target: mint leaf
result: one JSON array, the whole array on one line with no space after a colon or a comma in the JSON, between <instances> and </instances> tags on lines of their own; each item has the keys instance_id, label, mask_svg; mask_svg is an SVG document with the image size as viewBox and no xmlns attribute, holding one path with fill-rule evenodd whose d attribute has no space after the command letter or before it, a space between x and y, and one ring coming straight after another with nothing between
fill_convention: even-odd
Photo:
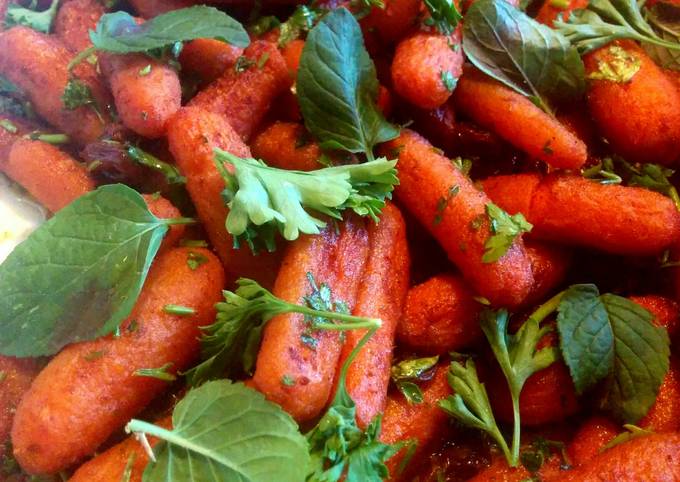
<instances>
[{"instance_id":1,"label":"mint leaf","mask_svg":"<svg viewBox=\"0 0 680 482\"><path fill-rule=\"evenodd\" d=\"M614 336L607 311L596 285L575 285L566 290L558 308L557 326L559 330L562 355L570 371L577 393L582 393L593 386L599 381L607 377L613 365L614 359Z\"/></svg>"},{"instance_id":2,"label":"mint leaf","mask_svg":"<svg viewBox=\"0 0 680 482\"><path fill-rule=\"evenodd\" d=\"M16 25L22 25L43 33L49 33L52 27L53 22L56 16L59 4L59 0L52 0L50 5L45 11L37 11L36 1L32 1L28 7L23 7L14 3L8 4L4 22L0 18L0 24L4 23L5 28L9 28Z\"/></svg>"},{"instance_id":3,"label":"mint leaf","mask_svg":"<svg viewBox=\"0 0 680 482\"><path fill-rule=\"evenodd\" d=\"M660 38L666 41L680 44L680 6L667 2L661 2L645 9L645 18L658 34ZM680 70L680 50L676 50L661 46L648 43L643 43L643 47L653 60L665 69Z\"/></svg>"},{"instance_id":4,"label":"mint leaf","mask_svg":"<svg viewBox=\"0 0 680 482\"><path fill-rule=\"evenodd\" d=\"M364 46L361 30L354 16L345 8L339 8L326 15L308 35L301 57L297 81L297 90L300 107L307 129L321 141L322 148L337 149L366 154L369 160L373 159L374 145L396 138L400 130L385 119L376 106L378 87L375 67Z\"/></svg>"},{"instance_id":5,"label":"mint leaf","mask_svg":"<svg viewBox=\"0 0 680 482\"><path fill-rule=\"evenodd\" d=\"M485 252L482 258L482 263L492 263L497 261L506 254L513 244L519 234L532 231L533 225L527 221L521 213L510 215L498 206L492 203L488 203L485 207L487 215L490 221L490 225L492 236L485 242Z\"/></svg>"},{"instance_id":6,"label":"mint leaf","mask_svg":"<svg viewBox=\"0 0 680 482\"><path fill-rule=\"evenodd\" d=\"M265 400L262 394L239 383L223 380L211 382L191 391L178 403L173 412L173 430L168 430L134 419L125 427L128 432L148 434L164 440L155 447L156 462L149 462L143 475L143 482L164 482L171 481L194 482L216 481L281 482L299 482L305 480L309 459L306 442L293 419L277 405Z\"/></svg>"},{"instance_id":7,"label":"mint leaf","mask_svg":"<svg viewBox=\"0 0 680 482\"><path fill-rule=\"evenodd\" d=\"M607 393L601 405L624 423L635 423L644 416L655 402L659 388L669 368L670 344L667 332L664 328L653 326L651 313L632 301L612 294L604 294L601 299L607 311L614 336L614 362L613 371L607 382Z\"/></svg>"},{"instance_id":8,"label":"mint leaf","mask_svg":"<svg viewBox=\"0 0 680 482\"><path fill-rule=\"evenodd\" d=\"M106 14L100 18L95 31L90 31L90 38L95 48L99 50L122 54L127 53L146 52L171 46L176 43L201 38L211 38L221 40L238 47L246 47L249 43L249 36L240 23L216 8L200 5L171 11L157 16L141 24L136 23L134 16L122 11Z\"/></svg>"},{"instance_id":9,"label":"mint leaf","mask_svg":"<svg viewBox=\"0 0 680 482\"><path fill-rule=\"evenodd\" d=\"M139 294L151 263L167 230L168 220L160 220L150 213L142 197L131 188L119 184L104 186L77 199L43 224L12 252L0 268L0 353L9 356L28 357L54 354L67 344L95 338L113 331L130 312Z\"/></svg>"},{"instance_id":10,"label":"mint leaf","mask_svg":"<svg viewBox=\"0 0 680 482\"><path fill-rule=\"evenodd\" d=\"M477 0L470 7L465 16L463 32L463 48L468 59L480 70L521 94L533 100L543 109L550 112L550 102L554 100L565 101L581 98L585 90L584 65L578 52L561 34L546 26L539 23L503 0Z\"/></svg>"}]
</instances>

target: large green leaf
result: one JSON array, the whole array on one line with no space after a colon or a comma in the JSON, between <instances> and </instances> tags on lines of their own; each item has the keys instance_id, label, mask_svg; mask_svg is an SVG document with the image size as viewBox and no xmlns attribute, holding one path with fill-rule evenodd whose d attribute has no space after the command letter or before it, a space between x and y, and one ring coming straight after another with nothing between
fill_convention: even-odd
<instances>
[{"instance_id":1,"label":"large green leaf","mask_svg":"<svg viewBox=\"0 0 680 482\"><path fill-rule=\"evenodd\" d=\"M173 412L173 430L169 431L134 420L127 426L130 431L142 431L166 440L155 448L157 462L148 464L143 476L143 482L300 482L305 480L309 464L309 456L307 443L292 418L277 405L265 400L263 395L239 383L234 384L226 379L207 383L189 392L183 400L178 403Z\"/></svg>"},{"instance_id":2,"label":"large green leaf","mask_svg":"<svg viewBox=\"0 0 680 482\"><path fill-rule=\"evenodd\" d=\"M113 331L130 312L138 296L152 261L168 228L166 223L150 213L143 199L136 191L123 185L108 185L80 197L41 226L13 251L0 267L0 354L21 357L51 355L67 344L94 338Z\"/></svg>"},{"instance_id":3,"label":"large green leaf","mask_svg":"<svg viewBox=\"0 0 680 482\"><path fill-rule=\"evenodd\" d=\"M371 160L373 145L398 137L399 131L397 127L387 122L376 106L378 83L374 65L364 46L361 30L354 16L346 8L339 8L328 14L308 35L301 57L297 81L298 100L307 128L321 141L323 147L345 150L356 153L366 153Z\"/></svg>"}]
</instances>

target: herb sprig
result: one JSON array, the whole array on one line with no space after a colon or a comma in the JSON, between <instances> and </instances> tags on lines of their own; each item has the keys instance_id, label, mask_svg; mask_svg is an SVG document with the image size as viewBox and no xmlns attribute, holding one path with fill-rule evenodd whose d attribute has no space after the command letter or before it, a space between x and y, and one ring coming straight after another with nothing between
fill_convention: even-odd
<instances>
[{"instance_id":1,"label":"herb sprig","mask_svg":"<svg viewBox=\"0 0 680 482\"><path fill-rule=\"evenodd\" d=\"M7 28L17 25L23 25L43 33L49 33L57 13L59 4L59 0L51 0L50 6L46 9L42 11L37 11L38 5L37 0L31 0L28 6L24 7L14 3L10 3L7 8L5 19L0 19L0 23L4 23Z\"/></svg>"}]
</instances>

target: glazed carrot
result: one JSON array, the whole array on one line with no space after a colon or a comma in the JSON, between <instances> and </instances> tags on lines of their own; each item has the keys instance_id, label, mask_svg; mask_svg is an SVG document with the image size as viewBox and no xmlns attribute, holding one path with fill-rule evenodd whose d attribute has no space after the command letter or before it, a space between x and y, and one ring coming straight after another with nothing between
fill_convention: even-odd
<instances>
[{"instance_id":1,"label":"glazed carrot","mask_svg":"<svg viewBox=\"0 0 680 482\"><path fill-rule=\"evenodd\" d=\"M5 162L0 157L0 170L23 187L41 204L50 211L56 212L79 197L95 188L94 182L90 177L85 167L79 163L69 155L52 145L41 141L34 141L27 139L20 139L13 143Z\"/></svg>"},{"instance_id":2,"label":"glazed carrot","mask_svg":"<svg viewBox=\"0 0 680 482\"><path fill-rule=\"evenodd\" d=\"M208 250L192 248L177 248L160 254L153 264L142 292L131 314L121 327L119 337L112 335L68 346L50 361L38 376L18 407L11 433L15 458L28 473L49 474L58 472L91 454L115 431L120 428L167 387L167 382L153 378L136 376L134 371L144 368L157 368L169 363L173 364L169 371L173 373L185 370L199 354L199 327L214 322L214 304L222 298L221 291L224 285L224 274L220 263ZM190 316L180 316L163 311L169 303L193 308L196 313ZM193 269L186 262L191 251L204 256L208 261Z\"/></svg>"},{"instance_id":3,"label":"glazed carrot","mask_svg":"<svg viewBox=\"0 0 680 482\"><path fill-rule=\"evenodd\" d=\"M399 40L416 24L418 16L420 12L421 4L420 0L388 0L384 2L384 8L373 7L368 15L360 21L364 31L373 31L383 41L389 43L393 43Z\"/></svg>"},{"instance_id":4,"label":"glazed carrot","mask_svg":"<svg viewBox=\"0 0 680 482\"><path fill-rule=\"evenodd\" d=\"M270 400L277 403L300 423L310 421L319 415L330 398L342 345L337 332L321 331L311 333L316 341L306 341L305 333L309 332L309 326L301 314L284 314L272 318L265 328L253 378L256 388ZM321 235L301 237L289 245L273 290L274 295L288 302L299 303L302 297L311 294L308 273L313 275L317 283L327 282L333 293L334 298L346 302L350 310L354 308L359 283L368 253L368 237L366 231L352 220L344 222L341 234L336 234L333 229L327 229ZM283 384L284 377L293 382Z\"/></svg>"},{"instance_id":5,"label":"glazed carrot","mask_svg":"<svg viewBox=\"0 0 680 482\"><path fill-rule=\"evenodd\" d=\"M10 0L0 0L0 19L4 19L6 16L8 5L9 7ZM0 22L0 32L5 29L4 28L4 22Z\"/></svg>"},{"instance_id":6,"label":"glazed carrot","mask_svg":"<svg viewBox=\"0 0 680 482\"><path fill-rule=\"evenodd\" d=\"M567 447L568 455L573 466L578 466L586 463L598 455L603 447L622 431L620 426L604 416L596 416L591 417L582 423L580 427Z\"/></svg>"},{"instance_id":7,"label":"glazed carrot","mask_svg":"<svg viewBox=\"0 0 680 482\"><path fill-rule=\"evenodd\" d=\"M124 125L138 134L148 138L158 138L165 134L168 122L181 106L181 86L177 72L167 64L152 59L145 55L139 54L117 55L101 52L99 64L113 94L117 111Z\"/></svg>"},{"instance_id":8,"label":"glazed carrot","mask_svg":"<svg viewBox=\"0 0 680 482\"><path fill-rule=\"evenodd\" d=\"M272 43L263 41L253 42L244 52L244 56L253 63L244 71L229 70L221 77L200 92L190 101L189 105L202 108L225 116L236 132L245 140L249 139L255 129L260 123L270 107L274 99L286 90L292 83L286 64L276 45Z\"/></svg>"},{"instance_id":9,"label":"glazed carrot","mask_svg":"<svg viewBox=\"0 0 680 482\"><path fill-rule=\"evenodd\" d=\"M282 50L282 54L290 73L293 78L296 78L299 66L300 60L305 43L305 41L300 39L296 39L288 43Z\"/></svg>"},{"instance_id":10,"label":"glazed carrot","mask_svg":"<svg viewBox=\"0 0 680 482\"><path fill-rule=\"evenodd\" d=\"M656 432L676 432L680 430L680 363L676 358L672 358L669 371L667 372L661 385L655 402L646 415L638 423L639 427L647 428Z\"/></svg>"},{"instance_id":11,"label":"glazed carrot","mask_svg":"<svg viewBox=\"0 0 680 482\"><path fill-rule=\"evenodd\" d=\"M24 394L27 392L33 380L40 370L40 364L38 360L34 359L21 359L10 357L0 356L0 372L2 375L0 382L0 461L5 457L5 450L10 437L10 433L16 408Z\"/></svg>"},{"instance_id":12,"label":"glazed carrot","mask_svg":"<svg viewBox=\"0 0 680 482\"><path fill-rule=\"evenodd\" d=\"M292 170L309 171L324 167L318 162L321 157L322 153L318 144L310 135L302 124L286 122L276 122L255 137L251 145L252 152L254 157L265 161L268 165L279 168Z\"/></svg>"},{"instance_id":13,"label":"glazed carrot","mask_svg":"<svg viewBox=\"0 0 680 482\"><path fill-rule=\"evenodd\" d=\"M142 195L150 212L158 218L167 219L179 218L181 215L180 211L169 201L161 196L151 195ZM181 224L171 225L163 240L160 250L176 247L180 240L184 234L186 226Z\"/></svg>"},{"instance_id":14,"label":"glazed carrot","mask_svg":"<svg viewBox=\"0 0 680 482\"><path fill-rule=\"evenodd\" d=\"M530 261L519 237L505 255L494 263L482 263L484 245L491 236L488 217L485 212L485 207L490 201L484 193L477 190L469 178L464 175L445 157L437 153L427 141L412 131L404 129L399 138L386 144L382 151L385 155L394 157L398 151L400 184L396 190L397 200L409 210L439 242L446 251L450 260L455 263L476 291L496 305L510 307L519 305L529 293L533 284Z\"/></svg>"},{"instance_id":15,"label":"glazed carrot","mask_svg":"<svg viewBox=\"0 0 680 482\"><path fill-rule=\"evenodd\" d=\"M234 66L235 62L243 54L243 49L219 40L211 39L196 39L185 44L179 57L183 72L199 77L203 85L214 81Z\"/></svg>"},{"instance_id":16,"label":"glazed carrot","mask_svg":"<svg viewBox=\"0 0 680 482\"><path fill-rule=\"evenodd\" d=\"M220 194L224 189L224 182L215 165L213 149L218 147L235 155L243 157L249 157L251 152L222 116L193 107L186 107L181 109L168 125L168 141L170 150L180 170L187 179L187 189L210 240L218 255L222 259L230 284L241 276L255 279L265 286L271 287L276 274L280 254L261 253L254 257L246 245L234 250L233 240L226 230L225 221L228 211Z\"/></svg>"},{"instance_id":17,"label":"glazed carrot","mask_svg":"<svg viewBox=\"0 0 680 482\"><path fill-rule=\"evenodd\" d=\"M401 40L397 46L391 68L391 75L394 91L413 104L421 108L432 109L439 107L447 101L451 95L455 86L455 81L461 76L464 59L461 44L461 31L459 27L452 35L446 36L439 33L417 32ZM455 51L451 45L459 46Z\"/></svg>"},{"instance_id":18,"label":"glazed carrot","mask_svg":"<svg viewBox=\"0 0 680 482\"><path fill-rule=\"evenodd\" d=\"M555 168L578 169L584 164L587 158L587 149L584 143L554 118L535 105L527 98L494 80L473 68L466 68L454 92L454 102L457 109L482 126L494 132L514 146L524 151L534 158L540 159Z\"/></svg>"},{"instance_id":19,"label":"glazed carrot","mask_svg":"<svg viewBox=\"0 0 680 482\"><path fill-rule=\"evenodd\" d=\"M670 337L673 339L680 329L680 306L677 302L665 297L657 295L646 295L642 296L631 296L630 299L644 308L651 312L654 317L654 325L663 327L667 330Z\"/></svg>"},{"instance_id":20,"label":"glazed carrot","mask_svg":"<svg viewBox=\"0 0 680 482\"><path fill-rule=\"evenodd\" d=\"M468 480L468 482L526 482L532 480L537 480L546 481L561 475L560 464L561 462L558 456L554 455L548 458L543 464L536 475L533 478L532 475L524 466L520 465L515 468L510 467L503 456L497 455L492 458L491 465L482 470L474 477Z\"/></svg>"},{"instance_id":21,"label":"glazed carrot","mask_svg":"<svg viewBox=\"0 0 680 482\"><path fill-rule=\"evenodd\" d=\"M542 179L538 175L498 176L482 182L485 191L494 202L510 213L521 212L534 227L530 235L538 239L554 240L562 243L586 246L612 253L628 255L646 255L658 253L673 243L680 235L680 216L671 200L658 193L642 188L600 184L575 175L550 175Z\"/></svg>"},{"instance_id":22,"label":"glazed carrot","mask_svg":"<svg viewBox=\"0 0 680 482\"><path fill-rule=\"evenodd\" d=\"M573 383L567 366L561 360L537 372L528 378L521 392L519 401L521 421L523 426L534 426L561 421L577 412L580 408ZM498 419L509 423L513 421L512 401L506 380L498 366L494 365L487 384L491 404ZM538 345L539 349L557 343L557 338L554 332L541 339Z\"/></svg>"},{"instance_id":23,"label":"glazed carrot","mask_svg":"<svg viewBox=\"0 0 680 482\"><path fill-rule=\"evenodd\" d=\"M161 14L166 13L170 11L188 7L196 3L191 0L130 0L130 3L138 14L142 17L149 19Z\"/></svg>"},{"instance_id":24,"label":"glazed carrot","mask_svg":"<svg viewBox=\"0 0 680 482\"><path fill-rule=\"evenodd\" d=\"M18 26L0 33L0 74L16 85L25 92L38 114L59 130L69 135L76 141L83 144L97 140L104 132L105 125L92 107L83 106L71 111L64 108L62 96L69 80L67 66L73 55L56 37L43 34L26 27ZM102 115L110 99L104 88L98 81L96 73L90 64L83 62L74 71L75 76L89 87Z\"/></svg>"},{"instance_id":25,"label":"glazed carrot","mask_svg":"<svg viewBox=\"0 0 680 482\"><path fill-rule=\"evenodd\" d=\"M142 482L142 475L149 461L148 455L140 443L133 435L103 452L84 464L69 478L69 482L111 482L115 481L136 482ZM172 417L166 417L154 423L166 429L172 429ZM159 440L154 437L148 436L149 445L153 448ZM130 479L125 479L123 475L129 466Z\"/></svg>"},{"instance_id":26,"label":"glazed carrot","mask_svg":"<svg viewBox=\"0 0 680 482\"><path fill-rule=\"evenodd\" d=\"M474 294L460 277L449 274L442 274L433 277L423 283L413 287L408 292L402 317L397 328L397 335L399 342L424 354L432 355L467 349L482 337L482 332L479 326L478 317L483 305L474 299Z\"/></svg>"},{"instance_id":27,"label":"glazed carrot","mask_svg":"<svg viewBox=\"0 0 680 482\"><path fill-rule=\"evenodd\" d=\"M531 294L524 303L528 305L541 303L546 300L548 295L558 286L560 285L565 278L572 261L572 253L568 250L560 246L530 241L525 241L525 247L532 266L532 270L535 282Z\"/></svg>"},{"instance_id":28,"label":"glazed carrot","mask_svg":"<svg viewBox=\"0 0 680 482\"><path fill-rule=\"evenodd\" d=\"M391 444L399 442L413 440L418 444L413 456L416 460L427 452L428 448L437 442L446 430L448 415L438 407L437 402L452 393L447 380L448 364L439 364L431 381L421 383L423 402L419 404L410 404L400 392L391 392L388 396L382 422L381 441ZM390 459L387 464L392 477L396 477L396 471L407 452L406 448L402 450Z\"/></svg>"},{"instance_id":29,"label":"glazed carrot","mask_svg":"<svg viewBox=\"0 0 680 482\"><path fill-rule=\"evenodd\" d=\"M598 72L600 63L610 61L620 55L629 56L628 62L639 62L639 68L629 81L620 83L609 80L595 80L591 78L588 84L587 99L590 112L601 134L605 136L614 150L631 162L650 162L667 165L675 163L680 156L680 93L674 83L647 55L634 41L617 41L592 52L584 57L587 76ZM617 54L617 49L623 49L623 54Z\"/></svg>"},{"instance_id":30,"label":"glazed carrot","mask_svg":"<svg viewBox=\"0 0 680 482\"><path fill-rule=\"evenodd\" d=\"M106 14L106 10L102 2L95 0L68 0L61 5L54 21L54 34L59 37L64 44L73 52L79 52L89 48L92 44L89 35L89 30L95 30L97 23L102 15Z\"/></svg>"},{"instance_id":31,"label":"glazed carrot","mask_svg":"<svg viewBox=\"0 0 680 482\"><path fill-rule=\"evenodd\" d=\"M536 16L536 20L549 26L552 27L554 22L560 14L565 22L568 20L572 11L586 8L588 4L588 0L569 0L566 7L563 7L560 3L553 0L545 0L538 12Z\"/></svg>"},{"instance_id":32,"label":"glazed carrot","mask_svg":"<svg viewBox=\"0 0 680 482\"><path fill-rule=\"evenodd\" d=\"M356 404L356 416L358 425L364 428L378 415L384 411L389 383L396 326L401 314L409 283L410 258L407 244L405 223L399 210L393 204L388 204L383 208L379 224L371 223L368 228L369 251L366 269L362 276L355 308L352 313L357 316L378 318L382 320L382 325L361 350L347 370L346 383L347 391ZM365 330L353 330L346 333L338 368L340 368L361 339L365 334Z\"/></svg>"},{"instance_id":33,"label":"glazed carrot","mask_svg":"<svg viewBox=\"0 0 680 482\"><path fill-rule=\"evenodd\" d=\"M582 467L569 472L564 472L561 478L552 480L572 482L599 482L603 481L634 482L641 481L656 482L680 480L680 434L674 433L656 434L636 438L616 446L596 456Z\"/></svg>"},{"instance_id":34,"label":"glazed carrot","mask_svg":"<svg viewBox=\"0 0 680 482\"><path fill-rule=\"evenodd\" d=\"M392 95L388 89L382 85L379 86L377 101L376 99L376 106L386 117L390 115L392 111L393 105Z\"/></svg>"}]
</instances>

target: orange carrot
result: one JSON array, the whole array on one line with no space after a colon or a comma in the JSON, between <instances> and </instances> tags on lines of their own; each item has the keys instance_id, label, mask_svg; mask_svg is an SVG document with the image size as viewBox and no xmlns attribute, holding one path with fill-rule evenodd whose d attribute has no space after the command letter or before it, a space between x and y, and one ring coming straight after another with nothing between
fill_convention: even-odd
<instances>
[{"instance_id":1,"label":"orange carrot","mask_svg":"<svg viewBox=\"0 0 680 482\"><path fill-rule=\"evenodd\" d=\"M68 0L61 5L54 21L54 34L59 37L64 44L73 52L79 52L91 47L92 44L89 36L89 30L95 30L97 23L102 15L107 12L102 3L96 0Z\"/></svg>"},{"instance_id":2,"label":"orange carrot","mask_svg":"<svg viewBox=\"0 0 680 482\"><path fill-rule=\"evenodd\" d=\"M300 39L296 39L288 43L282 50L282 54L290 73L293 78L296 78L299 66L300 60L305 43L305 41Z\"/></svg>"},{"instance_id":3,"label":"orange carrot","mask_svg":"<svg viewBox=\"0 0 680 482\"><path fill-rule=\"evenodd\" d=\"M237 133L245 140L249 139L251 135L263 119L275 98L286 90L292 83L285 61L274 43L258 41L253 43L244 51L244 55L252 64L243 71L229 70L221 77L200 92L190 101L189 105L202 108L208 111L224 115Z\"/></svg>"},{"instance_id":4,"label":"orange carrot","mask_svg":"<svg viewBox=\"0 0 680 482\"><path fill-rule=\"evenodd\" d=\"M673 339L680 329L680 305L671 299L656 295L646 295L642 296L631 296L630 299L644 308L651 312L654 317L653 323L657 326L664 327L667 331L670 337Z\"/></svg>"},{"instance_id":5,"label":"orange carrot","mask_svg":"<svg viewBox=\"0 0 680 482\"><path fill-rule=\"evenodd\" d=\"M159 218L166 219L181 218L181 212L169 201L161 196L149 195L142 195L151 213ZM176 224L169 227L168 231L164 238L160 249L163 250L175 247L184 234L186 225Z\"/></svg>"},{"instance_id":6,"label":"orange carrot","mask_svg":"<svg viewBox=\"0 0 680 482\"><path fill-rule=\"evenodd\" d=\"M254 157L264 160L268 165L279 168L292 170L309 171L319 169L323 166L318 162L322 154L321 150L317 142L313 140L303 125L297 123L281 122L276 122L255 137L251 145Z\"/></svg>"},{"instance_id":7,"label":"orange carrot","mask_svg":"<svg viewBox=\"0 0 680 482\"><path fill-rule=\"evenodd\" d=\"M228 70L232 68L237 60L243 53L243 49L221 41L213 39L198 39L189 42L184 46L180 55L179 60L182 66L182 70L187 73L196 76L204 85L212 82L224 74Z\"/></svg>"},{"instance_id":8,"label":"orange carrot","mask_svg":"<svg viewBox=\"0 0 680 482\"><path fill-rule=\"evenodd\" d=\"M308 340L305 334L309 334L310 328L302 315L289 313L273 317L265 328L253 378L256 388L272 401L280 405L300 423L310 421L320 414L331 396L336 370L342 347L338 333L320 330L310 334L315 341ZM346 302L350 310L354 308L360 279L362 275L368 252L368 236L361 224L350 219L345 221L341 233L337 234L331 229L325 230L321 235L301 237L289 245L273 290L274 295L288 302L299 303L302 297L311 293L308 272L313 275L317 283L326 282L332 290L334 298ZM284 383L284 376L291 383Z\"/></svg>"},{"instance_id":9,"label":"orange carrot","mask_svg":"<svg viewBox=\"0 0 680 482\"><path fill-rule=\"evenodd\" d=\"M671 361L671 365L661 385L655 402L646 415L639 421L637 425L657 432L675 432L680 431L680 363L675 357Z\"/></svg>"},{"instance_id":10,"label":"orange carrot","mask_svg":"<svg viewBox=\"0 0 680 482\"><path fill-rule=\"evenodd\" d=\"M138 14L144 18L149 19L159 15L170 11L188 7L196 3L191 0L130 0L130 3Z\"/></svg>"},{"instance_id":11,"label":"orange carrot","mask_svg":"<svg viewBox=\"0 0 680 482\"><path fill-rule=\"evenodd\" d=\"M589 110L599 130L607 139L614 150L631 162L650 162L668 165L675 163L680 156L680 93L674 83L647 55L634 41L617 41L592 52L584 57L587 75L596 74L600 69L600 64L609 62L620 55L616 49L623 49L623 56L630 56L629 63L639 62L639 70L626 82L615 82L611 80L589 80L587 96Z\"/></svg>"},{"instance_id":12,"label":"orange carrot","mask_svg":"<svg viewBox=\"0 0 680 482\"><path fill-rule=\"evenodd\" d=\"M373 7L368 15L362 19L361 24L364 31L374 31L381 40L388 43L393 43L401 39L417 22L421 7L421 2L418 0L386 0L384 3L384 8Z\"/></svg>"},{"instance_id":13,"label":"orange carrot","mask_svg":"<svg viewBox=\"0 0 680 482\"><path fill-rule=\"evenodd\" d=\"M588 5L588 0L568 0L566 8L558 4L561 2L554 2L554 0L545 0L538 12L536 16L536 20L551 27L553 26L553 23L561 14L564 21L568 20L572 11L579 9L585 9Z\"/></svg>"},{"instance_id":14,"label":"orange carrot","mask_svg":"<svg viewBox=\"0 0 680 482\"><path fill-rule=\"evenodd\" d=\"M549 294L563 281L571 264L572 258L572 253L561 246L535 242L525 241L526 250L531 262L535 283L531 293L525 302L526 305L536 304L544 301Z\"/></svg>"},{"instance_id":15,"label":"orange carrot","mask_svg":"<svg viewBox=\"0 0 680 482\"><path fill-rule=\"evenodd\" d=\"M383 154L394 157L398 151L400 183L396 190L396 197L427 229L438 241L446 251L449 259L455 263L477 292L496 305L511 307L519 305L526 298L534 283L529 259L525 251L521 238L517 238L509 250L498 261L491 263L482 263L486 242L491 236L488 217L485 212L485 207L490 201L484 193L477 190L469 178L460 172L448 159L436 152L427 141L412 131L405 129L397 139L386 144L383 148Z\"/></svg>"},{"instance_id":16,"label":"orange carrot","mask_svg":"<svg viewBox=\"0 0 680 482\"><path fill-rule=\"evenodd\" d=\"M27 472L34 474L52 474L64 469L94 452L114 431L120 428L167 387L167 383L159 379L137 376L135 371L145 368L157 368L172 362L171 373L186 370L199 354L199 327L212 323L215 315L214 304L222 298L221 291L224 286L224 274L220 262L209 251L193 248L177 248L160 254L153 264L142 292L131 314L121 326L119 337L111 335L94 340L70 345L53 358L37 377L17 409L12 432L12 442L16 459ZM163 311L168 303L194 308L195 314L188 317L176 315ZM207 262L193 270L186 262L191 251L206 257ZM78 436L65 437L70 432Z\"/></svg>"},{"instance_id":17,"label":"orange carrot","mask_svg":"<svg viewBox=\"0 0 680 482\"><path fill-rule=\"evenodd\" d=\"M544 161L554 168L579 169L587 160L587 150L584 143L558 121L535 105L527 98L485 75L474 68L466 68L453 94L456 108L482 126L494 132L519 149L523 150L533 157Z\"/></svg>"},{"instance_id":18,"label":"orange carrot","mask_svg":"<svg viewBox=\"0 0 680 482\"><path fill-rule=\"evenodd\" d=\"M271 287L277 271L280 253L264 253L254 256L246 245L237 250L233 246L233 239L226 230L225 223L228 212L221 194L225 187L224 182L215 165L213 149L217 147L241 157L251 156L249 149L222 116L194 107L183 107L168 125L168 139L169 147L181 172L187 179L187 189L210 240L218 255L222 259L230 284L242 276L255 279L265 286Z\"/></svg>"},{"instance_id":19,"label":"orange carrot","mask_svg":"<svg viewBox=\"0 0 680 482\"><path fill-rule=\"evenodd\" d=\"M433 276L425 282L410 289L405 303L403 315L397 327L397 334L399 341L423 354L444 354L450 351L466 350L483 336L477 318L483 306L474 299L474 294L460 277L448 274Z\"/></svg>"},{"instance_id":20,"label":"orange carrot","mask_svg":"<svg viewBox=\"0 0 680 482\"><path fill-rule=\"evenodd\" d=\"M575 467L586 463L599 454L602 448L616 436L620 433L621 429L616 423L605 417L595 415L584 421L569 444L567 448L570 461Z\"/></svg>"},{"instance_id":21,"label":"orange carrot","mask_svg":"<svg viewBox=\"0 0 680 482\"><path fill-rule=\"evenodd\" d=\"M497 455L492 458L491 465L481 471L467 482L525 482L529 480L538 479L542 481L553 480L552 477L559 477L561 474L559 457L555 455L548 458L534 476L522 465L514 468L510 467L504 457L500 455Z\"/></svg>"},{"instance_id":22,"label":"orange carrot","mask_svg":"<svg viewBox=\"0 0 680 482\"><path fill-rule=\"evenodd\" d=\"M378 415L384 411L389 383L396 326L401 313L409 282L410 259L407 244L405 223L399 210L393 204L388 204L383 208L379 224L371 223L368 228L369 251L366 269L362 276L355 308L352 313L356 316L378 318L382 320L382 325L363 347L353 361L348 370L345 382L349 394L356 404L356 416L358 425L364 428ZM339 363L340 368L366 332L365 330L352 330L346 333Z\"/></svg>"}]
</instances>

